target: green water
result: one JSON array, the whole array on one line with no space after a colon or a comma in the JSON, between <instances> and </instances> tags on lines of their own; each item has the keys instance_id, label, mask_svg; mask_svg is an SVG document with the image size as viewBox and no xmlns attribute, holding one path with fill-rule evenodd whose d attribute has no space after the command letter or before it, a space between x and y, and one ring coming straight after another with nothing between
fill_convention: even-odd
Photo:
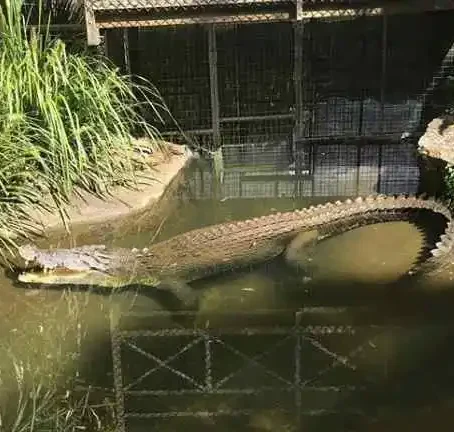
<instances>
[{"instance_id":1,"label":"green water","mask_svg":"<svg viewBox=\"0 0 454 432\"><path fill-rule=\"evenodd\" d=\"M62 300L61 290L36 289L18 284L6 276L2 278L0 349L29 361L34 379L44 383L58 374L58 378L75 377L81 390L90 386L111 404L115 404L114 375L126 386L136 382L124 399L126 412L135 414L125 419L129 431L166 430L260 431L405 430L403 424L415 431L424 424L448 427L451 423L449 412L454 385L449 366L452 361L452 327L449 322L435 325L424 315L450 303L451 291L448 276L419 289L417 297L407 285L397 292L390 292L389 287L415 263L427 240L421 229L407 222L393 222L356 229L321 243L298 257L299 267L290 267L280 258L256 268L221 276L193 284L200 294L199 308L189 313L178 312L153 291L126 292L112 296L97 292L68 292ZM265 186L255 182L243 195L232 192L228 171L222 185L215 181L210 165L200 160L188 168L180 185L171 188L159 208L115 222L77 228L69 238L61 233L53 233L43 244L61 246L100 243L129 247L140 247L191 229L228 220L237 220L278 211L286 211L339 198L335 196L312 197L296 194L305 187L289 187L301 180L267 175ZM116 331L127 329L136 331L134 339L125 339L121 346L121 368L113 372L109 326L111 312ZM409 303L419 310L417 323L390 327L388 316L408 315ZM0 371L8 369L11 356L0 356ZM374 192L373 185L360 184L361 192ZM0 401L12 396L4 389ZM320 307L307 314L303 309L308 307ZM438 233L439 226L435 225L429 231ZM341 312L333 307L349 306ZM120 313L133 315L119 319Z\"/></svg>"}]
</instances>

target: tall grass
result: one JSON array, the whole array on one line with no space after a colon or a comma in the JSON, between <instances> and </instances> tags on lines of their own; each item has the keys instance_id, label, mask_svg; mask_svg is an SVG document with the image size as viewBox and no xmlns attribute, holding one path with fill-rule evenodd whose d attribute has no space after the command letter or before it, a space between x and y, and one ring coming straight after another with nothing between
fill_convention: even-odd
<instances>
[{"instance_id":1,"label":"tall grass","mask_svg":"<svg viewBox=\"0 0 454 432\"><path fill-rule=\"evenodd\" d=\"M45 195L51 196L55 205L64 216L64 209L76 187L101 195L108 193L110 185L119 183L133 185L135 181L134 172L146 163L140 149L131 137L134 132L149 138L149 150L153 151L160 147L160 136L156 128L146 123L140 113L145 109L153 112L157 121L161 121L160 112L166 109L156 89L145 80L132 82L129 77L123 76L104 59L82 54L69 53L61 40L51 38L48 32L28 32L26 20L22 15L22 0L5 0L0 11L0 239L0 247L9 248L16 245L14 240L34 232L34 222L28 218L26 208L30 205L48 207Z\"/></svg>"}]
</instances>

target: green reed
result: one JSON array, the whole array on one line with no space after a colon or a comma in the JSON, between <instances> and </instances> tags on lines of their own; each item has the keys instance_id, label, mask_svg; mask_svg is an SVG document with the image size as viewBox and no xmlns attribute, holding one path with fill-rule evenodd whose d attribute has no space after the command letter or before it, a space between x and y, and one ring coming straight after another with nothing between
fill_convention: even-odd
<instances>
[{"instance_id":1,"label":"green reed","mask_svg":"<svg viewBox=\"0 0 454 432\"><path fill-rule=\"evenodd\" d=\"M144 166L143 150L132 137L133 132L147 138L147 151L154 151L161 147L161 137L156 127L146 122L140 112L153 112L157 125L162 119L160 115L166 108L157 90L148 81L138 78L133 81L127 76L123 76L105 59L84 54L68 52L63 42L50 36L48 31L31 30L22 14L22 0L5 0L0 11L0 121L0 249L11 248L17 239L33 233L35 229L34 221L28 217L28 206L48 208L51 203L65 216L64 209L76 187L100 195L105 195L112 184L135 185L135 170Z\"/></svg>"}]
</instances>

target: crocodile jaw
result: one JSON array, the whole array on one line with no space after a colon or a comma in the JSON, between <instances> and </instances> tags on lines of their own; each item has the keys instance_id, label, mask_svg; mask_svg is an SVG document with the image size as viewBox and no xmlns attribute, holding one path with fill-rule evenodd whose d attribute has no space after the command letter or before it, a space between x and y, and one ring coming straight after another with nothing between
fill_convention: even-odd
<instances>
[{"instance_id":1,"label":"crocodile jaw","mask_svg":"<svg viewBox=\"0 0 454 432\"><path fill-rule=\"evenodd\" d=\"M107 271L112 257L106 250L105 245L99 245L83 246L71 249L41 250L32 245L23 245L18 250L19 255L25 262L24 271L18 276L18 280L25 283L65 285L97 285L110 287L121 286L127 283L129 278L125 277L120 277Z\"/></svg>"},{"instance_id":2,"label":"crocodile jaw","mask_svg":"<svg viewBox=\"0 0 454 432\"><path fill-rule=\"evenodd\" d=\"M113 277L99 271L93 270L83 270L79 271L62 269L49 269L51 270L27 271L20 274L19 273L18 280L23 283L44 284L67 285L95 285L107 287L115 287L125 285L119 278Z\"/></svg>"},{"instance_id":3,"label":"crocodile jaw","mask_svg":"<svg viewBox=\"0 0 454 432\"><path fill-rule=\"evenodd\" d=\"M61 285L80 285L89 286L93 285L102 287L113 288L118 288L130 285L140 285L159 286L162 282L159 277L149 274L145 276L139 277L133 273L125 275L110 274L94 269L78 270L63 268L56 268L52 269L32 269L29 271L25 271L18 275L18 280L23 283Z\"/></svg>"}]
</instances>

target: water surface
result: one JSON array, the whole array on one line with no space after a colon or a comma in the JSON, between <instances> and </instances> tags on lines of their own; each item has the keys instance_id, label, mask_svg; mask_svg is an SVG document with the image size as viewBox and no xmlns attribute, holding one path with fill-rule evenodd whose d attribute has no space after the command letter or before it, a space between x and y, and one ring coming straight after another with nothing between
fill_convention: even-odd
<instances>
[{"instance_id":1,"label":"water surface","mask_svg":"<svg viewBox=\"0 0 454 432\"><path fill-rule=\"evenodd\" d=\"M188 316L166 313L167 304L150 289L110 296L97 292L68 292L62 301L61 290L33 290L5 276L2 280L0 346L22 358L35 357L40 365L38 376L48 375L56 370L49 353L75 353L61 371L62 377L80 375L80 385L104 388L111 401L115 401L109 330L110 310L139 313L140 317L123 321L136 330L148 329L151 333L122 341L120 370L124 385L130 384L133 392L125 396L128 430L240 430L250 431L290 430L333 430L390 430L394 416L410 419L422 407L446 406L452 394L449 367L451 327L423 323L395 328L379 326L389 310L405 313L410 291L390 292L389 287L413 266L428 241L426 231L409 222L391 222L352 230L301 252L295 265L289 266L280 258L257 267L195 283L201 295L199 309ZM236 166L225 152L223 171L204 160L195 161L185 172L181 184L171 187L159 207L115 222L79 227L69 236L54 232L42 245L63 246L96 243L139 248L188 230L220 222L244 219L279 211L287 211L357 194L415 192L418 184L418 168L409 153L377 164L372 157L367 165L347 166L332 164L340 150L326 147L312 175L295 172L293 167L262 165ZM419 294L424 303L441 292L449 296L449 285L432 283ZM366 314L374 325L364 324L354 313L354 306L371 307L375 312ZM301 334L293 332L306 322L314 328ZM298 315L307 307L320 307L308 315ZM201 329L208 331L201 342L197 342ZM350 307L341 313L327 307ZM115 320L118 332L124 323ZM374 153L367 147L360 151ZM372 429L367 424L376 419ZM432 232L440 228L435 223Z\"/></svg>"}]
</instances>

